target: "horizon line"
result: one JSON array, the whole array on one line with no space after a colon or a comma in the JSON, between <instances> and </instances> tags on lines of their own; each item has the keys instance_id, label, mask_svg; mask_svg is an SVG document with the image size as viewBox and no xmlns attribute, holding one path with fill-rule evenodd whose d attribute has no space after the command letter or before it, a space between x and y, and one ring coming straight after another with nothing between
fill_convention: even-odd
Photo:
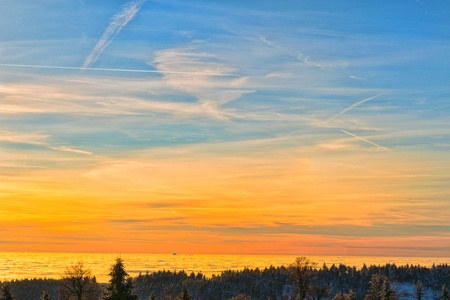
<instances>
[{"instance_id":1,"label":"horizon line","mask_svg":"<svg viewBox=\"0 0 450 300\"><path fill-rule=\"evenodd\" d=\"M373 257L406 258L412 257L419 258L450 258L450 256L425 256L398 255L394 256L390 255L378 255L368 254L360 255L356 255L328 254L307 254L309 253L296 254L258 253L248 254L250 253L207 253L209 254L201 253L182 253L176 252L176 255L229 255L244 256L248 255L257 256L303 256L307 257L310 256L335 256L358 257ZM59 253L64 254L108 254L113 255L118 253L115 252L82 252L74 251L76 252L64 251L22 251L0 250L0 253L25 253L48 254L55 254ZM120 252L120 254L131 255L168 255L172 256L174 252L171 253L167 252L163 253L127 252Z\"/></svg>"}]
</instances>

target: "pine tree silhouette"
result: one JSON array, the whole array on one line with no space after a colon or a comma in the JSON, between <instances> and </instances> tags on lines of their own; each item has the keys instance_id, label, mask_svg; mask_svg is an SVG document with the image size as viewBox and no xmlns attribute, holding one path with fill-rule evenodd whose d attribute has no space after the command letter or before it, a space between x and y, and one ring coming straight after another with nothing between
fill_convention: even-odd
<instances>
[{"instance_id":1,"label":"pine tree silhouette","mask_svg":"<svg viewBox=\"0 0 450 300\"><path fill-rule=\"evenodd\" d=\"M184 286L182 292L182 296L181 294L180 300L191 300L191 296L188 290L187 290L186 286Z\"/></svg>"},{"instance_id":2,"label":"pine tree silhouette","mask_svg":"<svg viewBox=\"0 0 450 300\"><path fill-rule=\"evenodd\" d=\"M42 300L51 300L50 296L47 291L43 291L43 293L41 297L39 298Z\"/></svg>"},{"instance_id":3,"label":"pine tree silhouette","mask_svg":"<svg viewBox=\"0 0 450 300\"><path fill-rule=\"evenodd\" d=\"M7 283L2 287L0 300L15 300L15 299L11 293L11 287L9 283Z\"/></svg>"},{"instance_id":4,"label":"pine tree silhouette","mask_svg":"<svg viewBox=\"0 0 450 300\"><path fill-rule=\"evenodd\" d=\"M445 285L445 283L442 287L441 293L439 299L440 300L450 300L450 297L449 292Z\"/></svg>"},{"instance_id":5,"label":"pine tree silhouette","mask_svg":"<svg viewBox=\"0 0 450 300\"><path fill-rule=\"evenodd\" d=\"M138 296L134 294L133 288L134 289L132 281L129 275L126 271L124 266L123 259L119 257L116 259L116 263L111 267L111 271L109 275L111 276L110 285L107 289L107 293L103 297L104 300L138 300Z\"/></svg>"}]
</instances>

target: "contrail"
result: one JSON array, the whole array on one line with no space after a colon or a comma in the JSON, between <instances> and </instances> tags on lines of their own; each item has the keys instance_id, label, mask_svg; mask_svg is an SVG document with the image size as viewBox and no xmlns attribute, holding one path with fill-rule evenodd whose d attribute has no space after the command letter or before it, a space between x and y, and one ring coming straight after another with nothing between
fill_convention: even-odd
<instances>
[{"instance_id":1,"label":"contrail","mask_svg":"<svg viewBox=\"0 0 450 300\"><path fill-rule=\"evenodd\" d=\"M362 100L356 103L355 103L349 107L345 109L339 113L335 115L329 119L324 123L324 125L328 123L338 117L350 110L363 103L371 100L384 94L386 94L386 92L382 92L384 93L381 93L372 97Z\"/></svg>"},{"instance_id":2,"label":"contrail","mask_svg":"<svg viewBox=\"0 0 450 300\"><path fill-rule=\"evenodd\" d=\"M393 151L385 147L379 145L364 138L360 137L356 135L341 129L341 131L360 140L364 141L377 147L383 150L391 152Z\"/></svg>"},{"instance_id":3,"label":"contrail","mask_svg":"<svg viewBox=\"0 0 450 300\"><path fill-rule=\"evenodd\" d=\"M90 155L94 154L92 152L76 149L69 148L64 146L59 146L61 147L48 147L48 148L59 151L67 152L71 152L81 154Z\"/></svg>"},{"instance_id":4,"label":"contrail","mask_svg":"<svg viewBox=\"0 0 450 300\"><path fill-rule=\"evenodd\" d=\"M133 19L142 6L147 0L135 0L129 2L124 5L121 11L112 16L111 20L108 25L103 34L99 40L94 48L86 59L83 65L83 68L86 68L93 64L99 57L106 47L111 43L113 39L122 29L127 23Z\"/></svg>"},{"instance_id":5,"label":"contrail","mask_svg":"<svg viewBox=\"0 0 450 300\"><path fill-rule=\"evenodd\" d=\"M78 67L56 66L52 66L32 65L10 64L0 64L0 67L9 67L32 68L55 69L80 70L102 71L125 72L148 73L155 73L178 74L200 75L219 76L240 76L236 74L215 73L201 72L194 72L172 71L146 70L132 69L123 69L101 68L86 68Z\"/></svg>"}]
</instances>

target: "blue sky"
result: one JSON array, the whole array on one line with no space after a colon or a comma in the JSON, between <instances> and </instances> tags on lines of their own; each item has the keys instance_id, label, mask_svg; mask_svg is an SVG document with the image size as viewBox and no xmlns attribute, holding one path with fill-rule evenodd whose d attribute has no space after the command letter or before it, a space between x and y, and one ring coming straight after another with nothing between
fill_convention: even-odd
<instances>
[{"instance_id":1,"label":"blue sky","mask_svg":"<svg viewBox=\"0 0 450 300\"><path fill-rule=\"evenodd\" d=\"M145 3L133 20L116 36L92 67L107 68L158 70L158 57L166 59L168 49L175 49L185 59L196 60L195 64L210 63L213 68L230 70L245 82L236 87L243 93L229 99L240 97L239 101L227 100L222 105L224 109L248 112L281 113L294 120L281 125L280 132L265 133L269 136L283 134L304 126L296 118L307 115L325 119L356 102L383 92L387 94L372 101L372 105L353 110L352 117L369 109L381 109L381 114L368 114L369 119L396 112L423 120L441 116L445 118L446 109L438 109L446 104L448 75L448 14L449 6L446 2L390 1L371 3L352 1L333 3L326 1L284 1L280 3L260 2L192 2L186 3L173 1L163 2L151 1ZM2 16L2 63L80 67L105 29L111 17L121 9L125 1L97 1L93 4L86 1L68 1L20 2L7 1ZM113 80L129 81L136 78L156 83L162 76L157 74L127 74L111 72L84 72L3 68L4 81L26 80L24 81L45 80L46 76L79 76L90 79L92 85L109 77ZM161 99L192 104L198 101L198 96L176 87L158 94ZM145 98L148 91L131 86L131 90L122 92ZM178 68L177 61L164 61L160 68ZM237 117L234 122L259 123L246 117ZM229 136L225 132L217 137L223 140L236 139L235 133ZM185 69L202 67L185 65ZM231 83L235 78L223 78ZM398 130L395 124L389 131ZM279 122L275 119L266 122Z\"/></svg>"},{"instance_id":2,"label":"blue sky","mask_svg":"<svg viewBox=\"0 0 450 300\"><path fill-rule=\"evenodd\" d=\"M32 208L36 204L21 194L25 190L39 198L38 190L44 189L58 199L71 177L97 185L79 195L94 194L99 205L106 201L98 191L107 188L111 176L133 192L143 189L139 180L127 181L126 173L153 180L151 171L136 171L137 166L170 166L177 160L185 169L172 170L181 177L174 181L171 174L158 173L158 182L168 190L184 189L186 194L176 201L204 209L214 215L221 207L188 199L215 199L242 204L230 207L239 216L258 205L252 199L273 192L267 187L274 184L278 190L273 199L264 198L263 203L282 203L279 215L254 215L248 224L240 219L216 226L246 232L249 226L269 226L271 231L285 232L279 223L289 223L290 228L302 228L315 217L325 224L327 234L342 235L334 226L372 226L372 230L401 226L399 237L407 236L403 228L420 228L449 244L449 152L450 5L448 1L181 1L20 1L4 0L0 13L0 104L2 168L6 199L13 199L11 209L24 216L22 222L39 223L20 210L28 200ZM208 226L206 214L188 214L182 210L176 212L186 223L165 225L178 226L174 232L193 226ZM304 214L286 216L295 201L324 191L327 196L319 197ZM360 207L361 215L332 221L331 212L323 208L333 207ZM20 65L157 71L152 73L43 68L6 65ZM133 194L140 201L161 201L160 190ZM209 192L194 189L198 180L204 180ZM300 182L309 186L307 191L289 189ZM297 173L290 170L300 162L309 165ZM200 166L190 179L184 176L193 165ZM281 252L268 241L267 252ZM246 186L239 183L239 176L245 176ZM128 201L125 193L119 197L123 204ZM168 213L163 206L160 213L164 216ZM267 183L259 192L256 186ZM413 247L405 241L404 249ZM125 213L117 218L129 218Z\"/></svg>"}]
</instances>

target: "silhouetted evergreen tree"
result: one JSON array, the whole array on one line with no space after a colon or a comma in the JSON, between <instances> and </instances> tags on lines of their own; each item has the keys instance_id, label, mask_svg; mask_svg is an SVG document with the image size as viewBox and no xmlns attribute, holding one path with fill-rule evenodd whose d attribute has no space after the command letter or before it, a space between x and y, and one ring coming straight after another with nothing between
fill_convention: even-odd
<instances>
[{"instance_id":1,"label":"silhouetted evergreen tree","mask_svg":"<svg viewBox=\"0 0 450 300\"><path fill-rule=\"evenodd\" d=\"M391 285L388 278L384 277L384 286L382 294L382 300L394 300L398 299L398 296L396 291L392 289Z\"/></svg>"},{"instance_id":2,"label":"silhouetted evergreen tree","mask_svg":"<svg viewBox=\"0 0 450 300\"><path fill-rule=\"evenodd\" d=\"M441 292L439 299L440 300L450 300L450 297L449 292L445 285L445 283L442 287Z\"/></svg>"},{"instance_id":3,"label":"silhouetted evergreen tree","mask_svg":"<svg viewBox=\"0 0 450 300\"><path fill-rule=\"evenodd\" d=\"M422 284L419 279L414 287L414 291L416 299L418 300L422 300L422 299L424 295L424 289L423 284Z\"/></svg>"},{"instance_id":4,"label":"silhouetted evergreen tree","mask_svg":"<svg viewBox=\"0 0 450 300\"><path fill-rule=\"evenodd\" d=\"M11 285L8 283L7 283L3 285L1 291L1 295L0 300L13 300L15 299L12 294L11 291Z\"/></svg>"},{"instance_id":5,"label":"silhouetted evergreen tree","mask_svg":"<svg viewBox=\"0 0 450 300\"><path fill-rule=\"evenodd\" d=\"M108 300L138 300L138 296L134 294L132 280L129 276L125 269L122 258L116 258L116 264L112 265L110 275L111 277L110 281L110 285L107 289L107 293L103 297L103 299Z\"/></svg>"},{"instance_id":6,"label":"silhouetted evergreen tree","mask_svg":"<svg viewBox=\"0 0 450 300\"><path fill-rule=\"evenodd\" d=\"M369 287L368 293L365 298L365 300L382 300L383 298L384 283L384 279L382 275L380 274L373 274L369 283L370 285L370 289Z\"/></svg>"},{"instance_id":7,"label":"silhouetted evergreen tree","mask_svg":"<svg viewBox=\"0 0 450 300\"><path fill-rule=\"evenodd\" d=\"M51 300L50 296L47 291L43 291L42 296L39 298L42 300Z\"/></svg>"},{"instance_id":8,"label":"silhouetted evergreen tree","mask_svg":"<svg viewBox=\"0 0 450 300\"><path fill-rule=\"evenodd\" d=\"M188 290L187 290L186 286L184 286L182 292L182 296L181 294L180 300L191 300L191 296Z\"/></svg>"}]
</instances>

